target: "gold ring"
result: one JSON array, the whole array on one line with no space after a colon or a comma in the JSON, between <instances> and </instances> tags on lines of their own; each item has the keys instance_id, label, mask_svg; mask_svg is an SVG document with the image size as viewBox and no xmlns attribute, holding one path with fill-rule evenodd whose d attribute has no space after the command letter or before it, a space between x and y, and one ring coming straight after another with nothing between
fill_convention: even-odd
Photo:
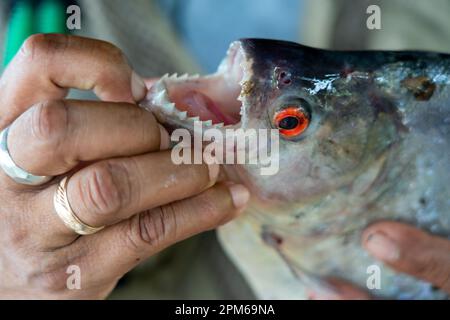
<instances>
[{"instance_id":1,"label":"gold ring","mask_svg":"<svg viewBox=\"0 0 450 320\"><path fill-rule=\"evenodd\" d=\"M54 195L53 203L56 213L66 226L72 230L76 233L80 235L86 235L93 234L103 229L105 226L97 227L93 227L82 222L76 215L72 209L69 202L67 194L67 188L68 178L66 175L60 182Z\"/></svg>"}]
</instances>

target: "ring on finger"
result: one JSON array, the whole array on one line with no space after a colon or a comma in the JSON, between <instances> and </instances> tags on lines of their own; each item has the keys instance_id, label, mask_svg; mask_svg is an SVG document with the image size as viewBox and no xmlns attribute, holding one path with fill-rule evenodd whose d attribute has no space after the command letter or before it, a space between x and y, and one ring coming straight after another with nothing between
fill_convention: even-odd
<instances>
[{"instance_id":1,"label":"ring on finger","mask_svg":"<svg viewBox=\"0 0 450 320\"><path fill-rule=\"evenodd\" d=\"M93 234L103 229L105 226L98 227L94 227L82 222L74 212L71 207L68 199L67 192L67 185L69 180L66 175L60 182L55 192L53 201L55 210L59 217L68 228L72 230L76 233L80 235L86 235Z\"/></svg>"},{"instance_id":2,"label":"ring on finger","mask_svg":"<svg viewBox=\"0 0 450 320\"><path fill-rule=\"evenodd\" d=\"M9 130L9 126L1 131L0 136L0 166L6 174L16 182L20 184L28 185L32 185L34 186L43 184L47 182L53 178L52 176L40 176L34 175L30 173L16 165L11 156L7 145L7 141Z\"/></svg>"}]
</instances>

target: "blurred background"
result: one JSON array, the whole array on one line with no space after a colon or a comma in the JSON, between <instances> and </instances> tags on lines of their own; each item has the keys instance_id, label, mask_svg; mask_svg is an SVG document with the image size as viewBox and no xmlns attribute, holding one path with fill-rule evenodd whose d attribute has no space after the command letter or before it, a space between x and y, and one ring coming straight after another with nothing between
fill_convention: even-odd
<instances>
[{"instance_id":1,"label":"blurred background","mask_svg":"<svg viewBox=\"0 0 450 320\"><path fill-rule=\"evenodd\" d=\"M54 0L0 0L0 49L2 65L0 70L5 67L20 47L23 40L31 34L41 32L69 33L66 27L67 5L76 4L81 8L81 28L70 33L110 41L122 49L135 69L143 76L153 77L172 72L184 73L213 72L224 56L230 42L241 37L274 38L293 41L316 47L336 49L414 49L450 52L450 0L231 0L80 0L76 1ZM185 241L154 257L122 279L110 298L195 298L204 299L227 298L254 298L252 294L239 274L223 253L214 233L210 232ZM381 29L368 30L366 22L370 15L366 11L369 5L377 5L380 9ZM88 93L74 92L73 96L79 98L94 98Z\"/></svg>"},{"instance_id":2,"label":"blurred background","mask_svg":"<svg viewBox=\"0 0 450 320\"><path fill-rule=\"evenodd\" d=\"M200 69L206 72L213 72L223 56L230 42L241 37L251 37L274 38L299 42L312 46L339 49L417 49L450 52L450 0L245 0L215 1L211 0L79 0L0 0L0 46L5 66L27 35L38 32L65 32L66 9L69 4L78 4L81 9L81 29L72 33L100 38L113 42L124 50L137 69L141 69L143 74L152 76L181 69ZM370 30L365 26L369 16L366 12L369 5L379 5L381 12L381 30Z\"/></svg>"}]
</instances>

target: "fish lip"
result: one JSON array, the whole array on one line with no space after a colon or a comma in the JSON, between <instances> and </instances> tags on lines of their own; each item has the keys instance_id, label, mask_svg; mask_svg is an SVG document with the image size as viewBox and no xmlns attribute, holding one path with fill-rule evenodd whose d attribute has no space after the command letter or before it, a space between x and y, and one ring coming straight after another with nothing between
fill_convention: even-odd
<instances>
[{"instance_id":1,"label":"fish lip","mask_svg":"<svg viewBox=\"0 0 450 320\"><path fill-rule=\"evenodd\" d=\"M176 128L181 127L192 131L194 122L199 120L198 116L189 117L185 111L180 110L175 102L171 101L168 92L168 87L172 84L180 84L192 82L210 81L216 79L220 79L226 83L232 83L232 85L239 85L239 93L236 98L240 103L240 121L227 125L223 123L212 124L212 120L205 120L201 121L202 127L223 130L229 128L239 128L244 126L248 121L246 114L248 101L244 86L247 82L251 80L253 73L252 67L253 61L249 56L245 49L244 40L239 40L231 43L225 57L219 65L216 72L202 76L184 74L179 77L176 73L171 75L166 74L153 84L144 100L140 102L140 106L152 112L163 125L167 125ZM242 74L240 80L235 79L233 73L239 70Z\"/></svg>"}]
</instances>

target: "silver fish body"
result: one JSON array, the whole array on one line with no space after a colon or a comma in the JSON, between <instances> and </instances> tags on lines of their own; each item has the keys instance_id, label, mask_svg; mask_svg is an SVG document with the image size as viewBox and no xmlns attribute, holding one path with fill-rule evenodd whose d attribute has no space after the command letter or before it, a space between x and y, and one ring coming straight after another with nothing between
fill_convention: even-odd
<instances>
[{"instance_id":1,"label":"silver fish body","mask_svg":"<svg viewBox=\"0 0 450 320\"><path fill-rule=\"evenodd\" d=\"M320 50L288 42L258 39L243 39L232 44L227 57L215 75L178 81L160 80L142 106L151 110L169 127L192 128L186 120L167 112L167 104L172 102L177 110L179 104L171 98L188 87L210 97L222 107L227 119L241 117L231 127L262 129L274 127L274 115L288 106L299 105L308 110L310 120L308 128L299 136L282 138L279 147L279 172L272 176L260 175L260 165L226 165L225 170L231 178L246 184L251 189L252 199L246 214L219 229L219 237L226 251L242 272L259 298L305 298L308 289L331 290L324 279L331 276L341 278L365 288L374 267L379 271L380 287L369 293L386 298L421 299L446 298L445 294L429 284L396 272L369 256L360 245L361 231L372 222L386 219L406 222L443 237L450 236L450 55L422 52L349 52ZM236 97L240 103L236 105L219 99L221 94ZM163 90L167 90L167 100L155 99Z\"/></svg>"}]
</instances>

